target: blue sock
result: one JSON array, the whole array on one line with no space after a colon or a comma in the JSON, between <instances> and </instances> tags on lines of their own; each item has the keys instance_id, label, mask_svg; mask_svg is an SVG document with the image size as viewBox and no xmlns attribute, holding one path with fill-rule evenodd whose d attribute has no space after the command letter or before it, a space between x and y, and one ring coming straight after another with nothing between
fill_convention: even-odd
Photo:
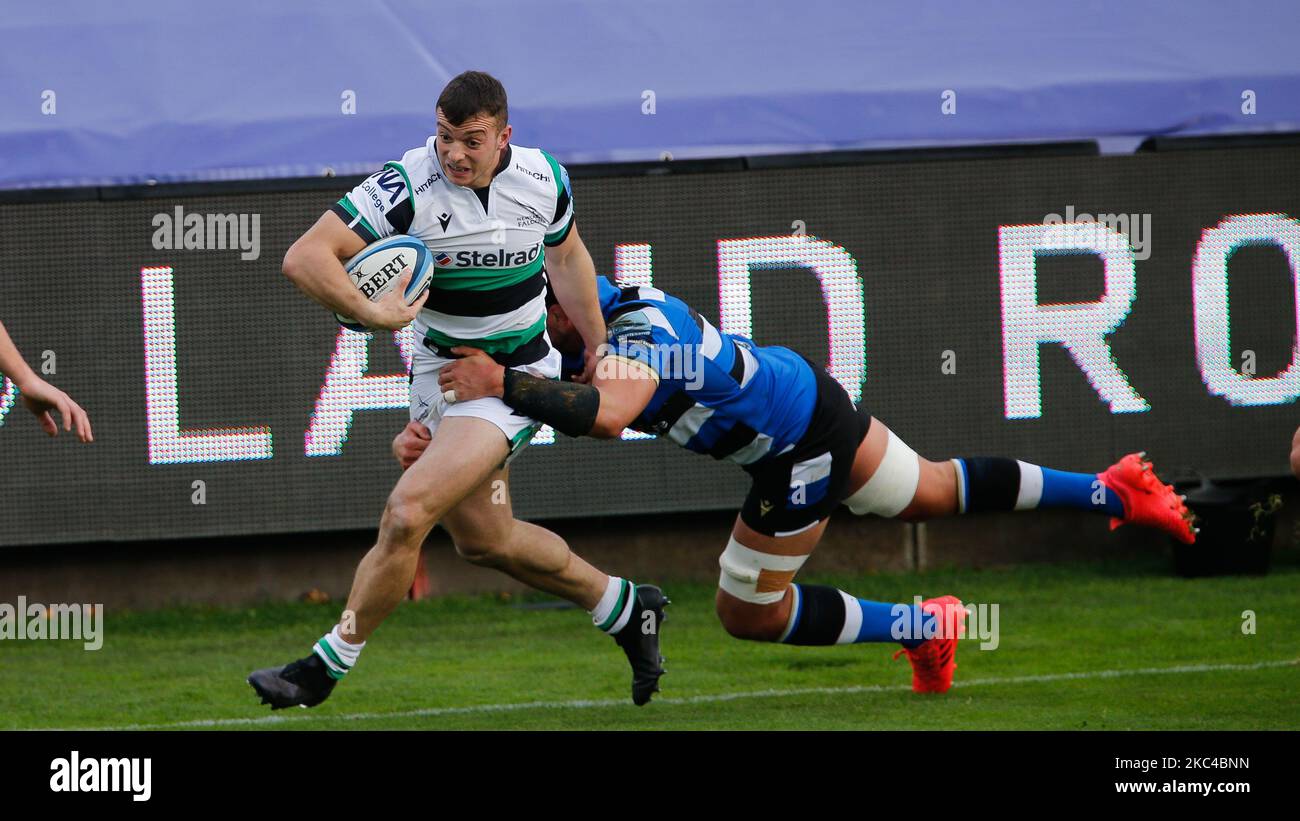
<instances>
[{"instance_id":1,"label":"blue sock","mask_svg":"<svg viewBox=\"0 0 1300 821\"><path fill-rule=\"evenodd\" d=\"M922 612L917 605L892 604L858 599L833 587L795 584L791 586L792 594L791 615L782 642L794 645L813 646L873 642L896 642L913 649L924 641L925 630L933 634L935 614Z\"/></svg>"},{"instance_id":2,"label":"blue sock","mask_svg":"<svg viewBox=\"0 0 1300 821\"><path fill-rule=\"evenodd\" d=\"M985 510L1026 510L1040 508L1069 508L1092 511L1122 518L1125 512L1120 497L1102 484L1096 475L1061 471L1000 457L979 457L954 460L957 468L959 512L973 512Z\"/></svg>"},{"instance_id":3,"label":"blue sock","mask_svg":"<svg viewBox=\"0 0 1300 821\"><path fill-rule=\"evenodd\" d=\"M1054 507L1066 507L1104 512L1109 515L1122 518L1125 514L1120 496L1102 485L1096 475L1066 472L1040 467L1042 478L1042 490L1038 506L1047 508Z\"/></svg>"}]
</instances>

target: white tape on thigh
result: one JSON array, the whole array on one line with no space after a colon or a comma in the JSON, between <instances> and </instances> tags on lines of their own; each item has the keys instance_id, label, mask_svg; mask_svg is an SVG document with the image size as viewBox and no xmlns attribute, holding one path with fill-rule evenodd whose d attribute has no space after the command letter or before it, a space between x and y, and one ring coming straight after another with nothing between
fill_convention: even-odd
<instances>
[{"instance_id":1,"label":"white tape on thigh","mask_svg":"<svg viewBox=\"0 0 1300 821\"><path fill-rule=\"evenodd\" d=\"M885 517L893 517L905 510L915 496L920 476L920 460L916 453L890 430L884 455L881 462L867 483L843 503L856 515L872 513Z\"/></svg>"},{"instance_id":2,"label":"white tape on thigh","mask_svg":"<svg viewBox=\"0 0 1300 821\"><path fill-rule=\"evenodd\" d=\"M790 581L806 561L808 555L794 556L783 556L758 552L738 543L733 535L719 560L721 571L719 587L726 592L744 601L762 605L776 604L782 600Z\"/></svg>"}]
</instances>

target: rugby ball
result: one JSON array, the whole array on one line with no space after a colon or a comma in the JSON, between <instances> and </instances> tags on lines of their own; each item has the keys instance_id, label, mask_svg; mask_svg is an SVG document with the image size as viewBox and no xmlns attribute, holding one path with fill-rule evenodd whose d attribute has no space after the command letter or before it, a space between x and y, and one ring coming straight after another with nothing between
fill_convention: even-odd
<instances>
[{"instance_id":1,"label":"rugby ball","mask_svg":"<svg viewBox=\"0 0 1300 821\"><path fill-rule=\"evenodd\" d=\"M430 285L434 268L430 251L421 239L407 235L397 235L374 242L345 263L344 267L354 285L372 302L378 301L394 289L408 270L413 274L404 292L407 305L413 304ZM364 332L370 330L354 319L335 313L335 318L342 327L355 331Z\"/></svg>"}]
</instances>

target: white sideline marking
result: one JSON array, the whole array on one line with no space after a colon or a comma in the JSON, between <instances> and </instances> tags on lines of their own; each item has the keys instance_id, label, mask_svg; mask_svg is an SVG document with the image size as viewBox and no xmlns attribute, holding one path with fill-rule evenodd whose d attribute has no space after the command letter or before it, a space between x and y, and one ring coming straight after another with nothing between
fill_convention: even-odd
<instances>
[{"instance_id":1,"label":"white sideline marking","mask_svg":"<svg viewBox=\"0 0 1300 821\"><path fill-rule=\"evenodd\" d=\"M126 725L114 727L62 728L37 728L70 731L98 730L103 731L155 730L234 726L263 726L323 720L364 720L510 712L538 709L582 709L625 706L629 699L546 701L433 708L394 712L337 714L311 713L294 718L278 715L238 718L191 720L171 723ZM1205 672L1246 671L1300 665L1300 658L1250 664L1186 665L1170 667L1090 671L953 681L953 689L984 686L1113 678L1147 675L1171 675ZM911 685L875 685L778 689L700 695L680 698L656 697L652 704L683 705L725 702L743 699L813 695L835 695L890 692L911 692Z\"/></svg>"}]
</instances>

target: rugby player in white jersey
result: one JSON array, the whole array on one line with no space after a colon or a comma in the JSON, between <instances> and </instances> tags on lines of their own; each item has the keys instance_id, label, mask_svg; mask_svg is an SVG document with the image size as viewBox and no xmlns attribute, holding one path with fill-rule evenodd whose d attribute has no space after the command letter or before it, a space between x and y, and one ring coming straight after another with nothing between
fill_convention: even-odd
<instances>
[{"instance_id":1,"label":"rugby player in white jersey","mask_svg":"<svg viewBox=\"0 0 1300 821\"><path fill-rule=\"evenodd\" d=\"M537 589L565 598L589 611L596 626L615 638L633 667L632 701L643 705L655 690L662 671L658 632L666 600L659 589L604 574L574 554L557 534L516 519L496 489L509 478L507 465L541 426L492 397L451 404L437 383L440 370L458 357L450 348L468 344L487 352L497 364L548 380L559 375L561 357L546 335L547 280L589 350L605 340L606 330L596 295L594 265L577 232L567 170L542 150L511 145L506 92L496 79L482 72L465 72L452 80L437 99L437 134L358 185L287 250L283 272L313 300L372 329L398 330L413 322L416 340L410 390L412 427L432 432L421 457L407 468L387 500L376 544L360 562L342 619L300 661L251 673L248 681L273 709L320 704L356 662L363 646L412 585L423 540L437 523L447 528L460 555L474 564L495 568ZM410 275L387 298L371 304L350 281L341 264L371 243L394 233L416 236L427 244L436 263L430 288L420 300L408 307L402 296Z\"/></svg>"}]
</instances>

